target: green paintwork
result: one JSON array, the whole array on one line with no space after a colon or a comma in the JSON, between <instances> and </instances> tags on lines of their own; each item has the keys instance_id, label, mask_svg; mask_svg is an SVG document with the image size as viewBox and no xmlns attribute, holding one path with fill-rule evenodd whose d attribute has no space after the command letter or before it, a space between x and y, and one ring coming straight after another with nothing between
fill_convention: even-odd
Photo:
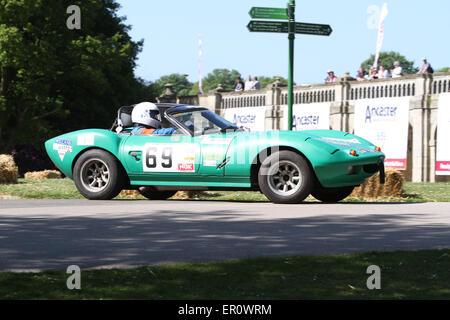
<instances>
[{"instance_id":1,"label":"green paintwork","mask_svg":"<svg viewBox=\"0 0 450 320\"><path fill-rule=\"evenodd\" d=\"M384 160L384 154L375 150L375 146L366 140L344 132L327 130L301 131L276 131L219 133L194 137L188 136L133 136L100 129L91 129L72 132L49 140L45 143L47 152L54 163L67 177L72 178L72 168L77 157L87 149L96 148L103 149L114 155L124 167L132 185L190 186L251 188L250 172L252 164L260 153L271 147L289 148L303 154L308 160L322 186L331 187L358 185L373 174L365 173L362 169L361 165L378 163ZM192 154L180 161L195 161L194 172L144 172L145 151L143 146L156 146L158 143L170 147L176 156L183 157L180 153L183 146L192 147ZM356 166L356 174L348 175L348 169L350 165ZM359 153L358 157L350 156L349 151L353 148ZM220 168L220 164L227 158L228 162Z\"/></svg>"}]
</instances>

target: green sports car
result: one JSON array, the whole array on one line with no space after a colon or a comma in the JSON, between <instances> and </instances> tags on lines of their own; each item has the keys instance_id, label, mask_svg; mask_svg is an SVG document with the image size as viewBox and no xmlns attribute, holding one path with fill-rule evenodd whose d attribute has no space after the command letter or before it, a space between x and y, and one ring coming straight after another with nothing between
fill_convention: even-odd
<instances>
[{"instance_id":1,"label":"green sports car","mask_svg":"<svg viewBox=\"0 0 450 320\"><path fill-rule=\"evenodd\" d=\"M157 104L160 111L162 128L176 127L172 135L132 135L131 106L119 108L117 118L110 130L90 129L71 132L51 139L45 142L46 151L56 166L68 177L73 179L79 192L88 199L113 199L124 189L135 189L149 199L160 200L169 198L179 190L246 190L260 191L271 201L277 203L299 203L310 194L324 202L337 202L347 197L354 188L379 171L380 179L384 183L384 155L378 147L360 137L344 132L330 130L249 132L226 120L204 107L173 104Z\"/></svg>"}]
</instances>

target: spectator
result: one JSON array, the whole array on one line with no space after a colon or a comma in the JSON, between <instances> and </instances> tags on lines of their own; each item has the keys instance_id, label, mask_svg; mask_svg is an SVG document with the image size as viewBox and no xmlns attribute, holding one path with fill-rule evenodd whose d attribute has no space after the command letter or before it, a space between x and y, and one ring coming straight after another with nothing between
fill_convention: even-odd
<instances>
[{"instance_id":1,"label":"spectator","mask_svg":"<svg viewBox=\"0 0 450 320\"><path fill-rule=\"evenodd\" d=\"M252 80L250 75L249 74L247 81L246 80L244 89L245 91L252 90L253 90L254 84Z\"/></svg>"},{"instance_id":2,"label":"spectator","mask_svg":"<svg viewBox=\"0 0 450 320\"><path fill-rule=\"evenodd\" d=\"M371 68L370 66L369 75L369 79L372 80L378 79L378 73L376 69L372 66Z\"/></svg>"},{"instance_id":3,"label":"spectator","mask_svg":"<svg viewBox=\"0 0 450 320\"><path fill-rule=\"evenodd\" d=\"M389 70L385 69L386 68L382 65L380 65L378 74L378 78L381 79L391 78L391 74L390 74Z\"/></svg>"},{"instance_id":4,"label":"spectator","mask_svg":"<svg viewBox=\"0 0 450 320\"><path fill-rule=\"evenodd\" d=\"M238 77L235 84L234 90L237 92L243 91L244 89L244 83L242 81L241 77Z\"/></svg>"},{"instance_id":5,"label":"spectator","mask_svg":"<svg viewBox=\"0 0 450 320\"><path fill-rule=\"evenodd\" d=\"M403 75L403 71L401 66L400 65L399 61L395 61L394 64L394 69L392 71L392 78L396 78L404 76Z\"/></svg>"},{"instance_id":6,"label":"spectator","mask_svg":"<svg viewBox=\"0 0 450 320\"><path fill-rule=\"evenodd\" d=\"M254 77L254 79L253 84L254 82L253 90L259 90L261 89L261 85L257 77Z\"/></svg>"},{"instance_id":7,"label":"spectator","mask_svg":"<svg viewBox=\"0 0 450 320\"><path fill-rule=\"evenodd\" d=\"M428 63L426 58L425 57L421 60L423 61L423 65L419 71L418 74L430 74L434 73L434 71L430 64L431 63Z\"/></svg>"},{"instance_id":8,"label":"spectator","mask_svg":"<svg viewBox=\"0 0 450 320\"><path fill-rule=\"evenodd\" d=\"M328 75L326 79L325 78L325 83L331 83L336 82L337 78L334 73L333 71L329 70L327 72Z\"/></svg>"},{"instance_id":9,"label":"spectator","mask_svg":"<svg viewBox=\"0 0 450 320\"><path fill-rule=\"evenodd\" d=\"M361 66L358 71L356 77L357 81L362 81L367 80L368 73L367 75L367 73L362 66Z\"/></svg>"}]
</instances>

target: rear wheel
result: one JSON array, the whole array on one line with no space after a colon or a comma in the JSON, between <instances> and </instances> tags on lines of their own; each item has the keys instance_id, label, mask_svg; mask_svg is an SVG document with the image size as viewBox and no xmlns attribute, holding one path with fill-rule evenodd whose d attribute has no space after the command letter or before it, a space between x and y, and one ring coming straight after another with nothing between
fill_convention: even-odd
<instances>
[{"instance_id":1,"label":"rear wheel","mask_svg":"<svg viewBox=\"0 0 450 320\"><path fill-rule=\"evenodd\" d=\"M113 155L105 151L96 149L91 149L82 154L75 164L73 172L73 178L78 191L85 197L91 200L108 200L117 196L122 189L124 183L123 174L118 161Z\"/></svg>"},{"instance_id":2,"label":"rear wheel","mask_svg":"<svg viewBox=\"0 0 450 320\"><path fill-rule=\"evenodd\" d=\"M305 199L310 193L313 183L311 171L307 162L301 155L291 151L281 151L271 155L263 161L259 170L258 177L258 181L260 189L269 200L275 203L281 203L286 204L299 203Z\"/></svg>"},{"instance_id":3,"label":"rear wheel","mask_svg":"<svg viewBox=\"0 0 450 320\"><path fill-rule=\"evenodd\" d=\"M171 197L176 194L177 191L159 191L154 188L155 187L148 186L144 186L146 187L140 187L138 190L140 194L150 200L165 200Z\"/></svg>"},{"instance_id":4,"label":"rear wheel","mask_svg":"<svg viewBox=\"0 0 450 320\"><path fill-rule=\"evenodd\" d=\"M320 186L316 186L312 192L311 195L318 200L328 203L333 203L338 202L348 197L352 192L354 188L354 186L334 188L324 188Z\"/></svg>"}]
</instances>

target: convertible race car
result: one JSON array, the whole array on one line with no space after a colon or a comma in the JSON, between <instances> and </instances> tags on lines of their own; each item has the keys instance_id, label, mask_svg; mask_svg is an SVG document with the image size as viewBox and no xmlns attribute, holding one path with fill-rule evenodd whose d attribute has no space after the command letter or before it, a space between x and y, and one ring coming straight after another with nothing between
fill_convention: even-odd
<instances>
[{"instance_id":1,"label":"convertible race car","mask_svg":"<svg viewBox=\"0 0 450 320\"><path fill-rule=\"evenodd\" d=\"M135 189L149 199L160 200L169 198L179 190L249 190L260 191L271 201L277 203L299 203L310 194L322 202L337 202L347 197L354 188L379 171L380 179L384 183L384 155L379 148L362 138L349 133L330 130L249 132L226 120L204 107L173 104L157 104L160 114L161 128L175 128L171 135L136 135L132 133L133 127L131 120L133 105L119 108L117 118L110 130L90 129L71 132L51 139L45 142L46 151L55 165L68 177L73 179L79 192L88 199L113 199L124 189Z\"/></svg>"}]
</instances>

